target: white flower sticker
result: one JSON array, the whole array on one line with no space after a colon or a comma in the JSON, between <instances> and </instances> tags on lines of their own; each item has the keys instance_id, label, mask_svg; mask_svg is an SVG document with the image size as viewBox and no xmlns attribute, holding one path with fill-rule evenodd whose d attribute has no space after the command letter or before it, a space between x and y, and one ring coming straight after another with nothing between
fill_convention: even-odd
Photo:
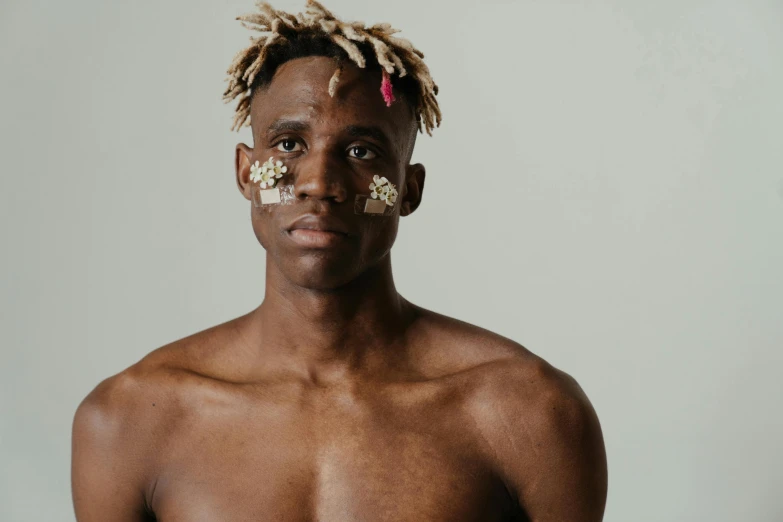
<instances>
[{"instance_id":1,"label":"white flower sticker","mask_svg":"<svg viewBox=\"0 0 783 522\"><path fill-rule=\"evenodd\" d=\"M393 206L396 201L398 194L397 189L392 186L391 190L388 191L384 198L383 198L388 206Z\"/></svg>"},{"instance_id":2,"label":"white flower sticker","mask_svg":"<svg viewBox=\"0 0 783 522\"><path fill-rule=\"evenodd\" d=\"M262 168L257 160L250 168L251 173L250 174L250 180L253 182L257 182L261 180Z\"/></svg>"},{"instance_id":3,"label":"white flower sticker","mask_svg":"<svg viewBox=\"0 0 783 522\"><path fill-rule=\"evenodd\" d=\"M262 173L260 179L261 183L260 184L261 189L271 188L275 186L276 180L274 176L274 172L270 170L265 169Z\"/></svg>"},{"instance_id":4,"label":"white flower sticker","mask_svg":"<svg viewBox=\"0 0 783 522\"><path fill-rule=\"evenodd\" d=\"M389 182L386 178L375 175L373 178L373 183L370 184L371 196L374 199L385 201L388 206L393 206L396 201L398 194L395 186Z\"/></svg>"},{"instance_id":5,"label":"white flower sticker","mask_svg":"<svg viewBox=\"0 0 783 522\"><path fill-rule=\"evenodd\" d=\"M259 166L259 162L257 160L251 167L250 179L254 182L260 182L260 188L263 189L272 188L275 186L277 179L281 178L287 171L287 167L279 160L275 162L273 157L270 157L265 163Z\"/></svg>"},{"instance_id":6,"label":"white flower sticker","mask_svg":"<svg viewBox=\"0 0 783 522\"><path fill-rule=\"evenodd\" d=\"M279 160L272 164L273 159L274 158L270 157L267 163L269 165L269 169L273 170L276 178L281 178L283 174L287 173L287 167L283 166L283 163Z\"/></svg>"}]
</instances>

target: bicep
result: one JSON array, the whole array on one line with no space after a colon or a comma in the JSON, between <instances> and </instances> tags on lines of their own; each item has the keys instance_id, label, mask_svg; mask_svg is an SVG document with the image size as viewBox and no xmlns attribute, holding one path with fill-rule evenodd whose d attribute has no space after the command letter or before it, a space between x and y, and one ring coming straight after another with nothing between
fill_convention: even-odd
<instances>
[{"instance_id":1,"label":"bicep","mask_svg":"<svg viewBox=\"0 0 783 522\"><path fill-rule=\"evenodd\" d=\"M139 522L147 520L143 488L139 487L140 470L138 466L128 461L125 447L126 439L121 420L113 418L102 405L88 397L79 407L74 417L72 439L72 464L71 471L72 493L77 522L102 522L109 520L116 522Z\"/></svg>"},{"instance_id":2,"label":"bicep","mask_svg":"<svg viewBox=\"0 0 783 522\"><path fill-rule=\"evenodd\" d=\"M517 466L512 468L520 505L532 522L598 522L602 519L605 505L607 488L607 469L604 443L598 418L591 404L579 389L580 394L573 396L562 396L547 403L545 410L533 426L523 426L524 438L530 441L530 450L527 458L516 460L525 463L524 467Z\"/></svg>"}]
</instances>

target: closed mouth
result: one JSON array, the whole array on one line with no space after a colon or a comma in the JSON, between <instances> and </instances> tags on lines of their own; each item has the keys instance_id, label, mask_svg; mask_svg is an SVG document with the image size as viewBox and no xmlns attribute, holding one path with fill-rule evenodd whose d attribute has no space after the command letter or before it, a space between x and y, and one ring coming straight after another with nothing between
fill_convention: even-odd
<instances>
[{"instance_id":1,"label":"closed mouth","mask_svg":"<svg viewBox=\"0 0 783 522\"><path fill-rule=\"evenodd\" d=\"M302 247L307 248L328 248L344 244L347 239L352 236L347 226L340 220L331 216L319 216L312 214L308 214L296 219L286 230L286 234L293 242Z\"/></svg>"}]
</instances>

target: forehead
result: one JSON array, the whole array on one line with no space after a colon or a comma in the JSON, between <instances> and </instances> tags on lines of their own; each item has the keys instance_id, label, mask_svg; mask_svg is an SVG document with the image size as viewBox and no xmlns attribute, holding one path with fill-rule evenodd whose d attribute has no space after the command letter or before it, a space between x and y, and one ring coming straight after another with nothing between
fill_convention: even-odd
<instances>
[{"instance_id":1,"label":"forehead","mask_svg":"<svg viewBox=\"0 0 783 522\"><path fill-rule=\"evenodd\" d=\"M340 77L334 97L328 94L329 82L338 66L337 62L331 58L318 56L294 59L284 63L276 71L270 84L255 94L251 107L251 121L254 136L265 133L270 125L279 119L299 120L316 130L332 133L349 126L379 127L396 144L405 147L415 123L413 113L399 93L395 93L397 100L390 108L386 106L380 91L381 79L381 70L360 69L351 63L343 63Z\"/></svg>"}]
</instances>

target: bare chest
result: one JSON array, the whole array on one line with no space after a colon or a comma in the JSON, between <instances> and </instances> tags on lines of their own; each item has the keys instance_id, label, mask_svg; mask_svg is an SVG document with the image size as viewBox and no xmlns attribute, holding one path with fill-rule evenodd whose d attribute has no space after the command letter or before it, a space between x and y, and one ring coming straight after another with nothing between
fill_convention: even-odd
<instances>
[{"instance_id":1,"label":"bare chest","mask_svg":"<svg viewBox=\"0 0 783 522\"><path fill-rule=\"evenodd\" d=\"M258 400L204 405L189 418L183 420L161 466L152 503L159 522L233 521L319 521L323 522L378 521L484 521L505 520L509 502L502 485L486 466L470 420L455 401L445 398L386 400L379 396L359 398L342 394L325 394L313 397L298 396L296 400Z\"/></svg>"}]
</instances>

